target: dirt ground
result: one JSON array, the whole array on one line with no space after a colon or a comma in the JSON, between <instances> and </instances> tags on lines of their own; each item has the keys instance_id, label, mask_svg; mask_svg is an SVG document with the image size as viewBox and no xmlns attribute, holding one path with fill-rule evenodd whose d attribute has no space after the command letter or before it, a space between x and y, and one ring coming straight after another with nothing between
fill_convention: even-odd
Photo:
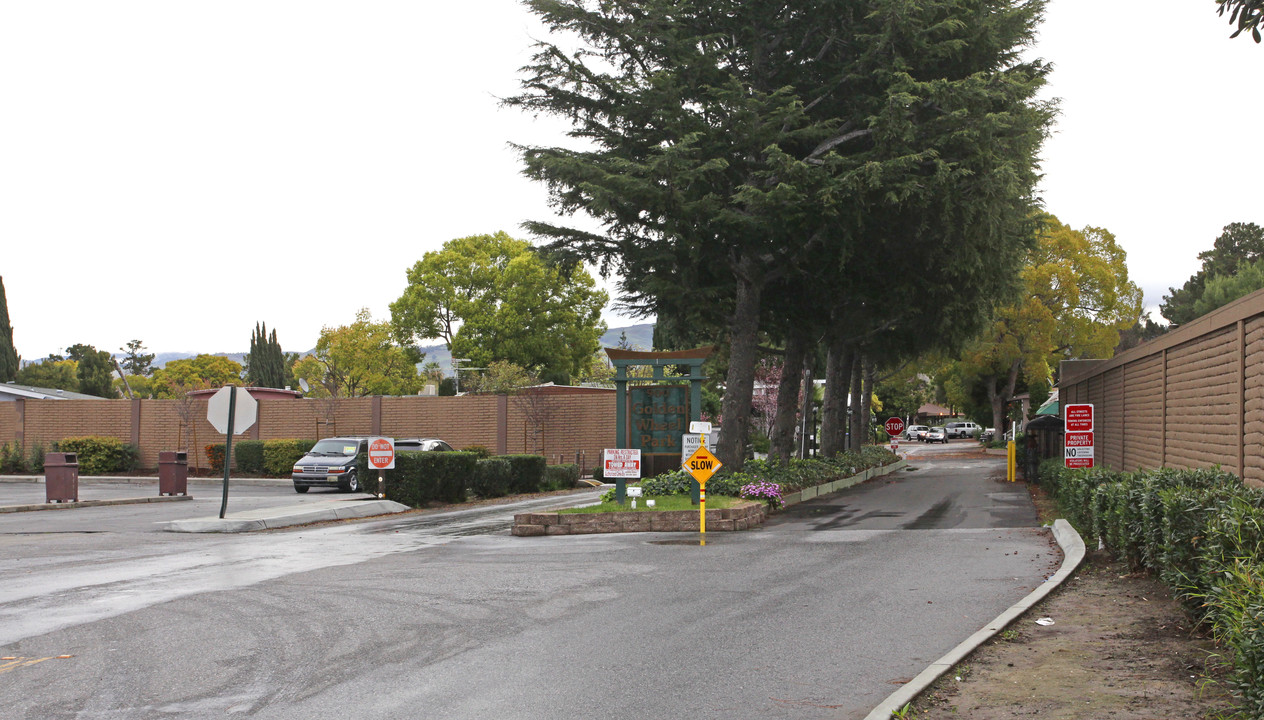
<instances>
[{"instance_id":1,"label":"dirt ground","mask_svg":"<svg viewBox=\"0 0 1264 720\"><path fill-rule=\"evenodd\" d=\"M1232 709L1232 701L1218 678L1219 658L1215 643L1191 627L1190 619L1162 584L1150 577L1133 574L1102 551L1091 551L1076 574L1042 603L983 646L914 702L916 720L1039 718L1043 720L1211 720ZM1036 489L1032 492L1043 517L1051 514L1050 504ZM1045 626L1035 623L1040 618L1051 618L1054 624Z\"/></svg>"}]
</instances>

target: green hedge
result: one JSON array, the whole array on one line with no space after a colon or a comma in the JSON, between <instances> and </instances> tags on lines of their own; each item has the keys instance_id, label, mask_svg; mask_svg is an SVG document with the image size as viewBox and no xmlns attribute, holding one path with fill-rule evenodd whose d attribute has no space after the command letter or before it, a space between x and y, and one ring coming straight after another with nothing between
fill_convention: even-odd
<instances>
[{"instance_id":1,"label":"green hedge","mask_svg":"<svg viewBox=\"0 0 1264 720\"><path fill-rule=\"evenodd\" d=\"M1245 486L1235 475L1216 469L1142 471L1124 474L1106 469L1068 470L1058 461L1047 461L1040 466L1039 481L1050 489L1065 514L1091 547L1098 540L1113 554L1138 569L1150 570L1174 590L1195 617L1210 626L1217 639L1232 651L1232 670L1227 681L1247 717L1264 717L1264 491Z\"/></svg>"},{"instance_id":2,"label":"green hedge","mask_svg":"<svg viewBox=\"0 0 1264 720\"><path fill-rule=\"evenodd\" d=\"M246 474L256 475L264 473L264 441L254 440L242 440L234 442L233 447L234 460L237 471Z\"/></svg>"},{"instance_id":3,"label":"green hedge","mask_svg":"<svg viewBox=\"0 0 1264 720\"><path fill-rule=\"evenodd\" d=\"M498 457L509 462L511 466L510 492L515 494L539 492L542 488L544 483L547 464L545 457L538 455L517 454L519 455L503 455Z\"/></svg>"},{"instance_id":4,"label":"green hedge","mask_svg":"<svg viewBox=\"0 0 1264 720\"><path fill-rule=\"evenodd\" d=\"M778 484L783 494L849 477L864 470L896 462L899 458L884 447L866 446L861 451L841 453L832 458L794 459L784 466L773 460L752 460L745 463L741 472L732 472L723 468L707 482L707 492L711 494L739 497L743 486L754 483L767 482ZM677 470L640 481L640 486L647 495L691 494L694 481L685 470Z\"/></svg>"},{"instance_id":5,"label":"green hedge","mask_svg":"<svg viewBox=\"0 0 1264 720\"><path fill-rule=\"evenodd\" d=\"M27 470L27 461L20 445L15 442L0 444L0 474L14 474L25 473Z\"/></svg>"},{"instance_id":6,"label":"green hedge","mask_svg":"<svg viewBox=\"0 0 1264 720\"><path fill-rule=\"evenodd\" d=\"M543 489L550 490L561 490L573 488L577 485L580 477L580 470L577 464L560 464L546 467Z\"/></svg>"},{"instance_id":7,"label":"green hedge","mask_svg":"<svg viewBox=\"0 0 1264 720\"><path fill-rule=\"evenodd\" d=\"M285 477L291 475L294 464L304 456L315 444L315 440L283 439L263 441L262 456L262 471L271 476ZM240 453L234 452L240 469L242 460ZM365 478L362 473L359 478Z\"/></svg>"},{"instance_id":8,"label":"green hedge","mask_svg":"<svg viewBox=\"0 0 1264 720\"><path fill-rule=\"evenodd\" d=\"M421 507L430 502L456 503L465 501L469 482L475 477L478 459L475 454L462 452L397 452L395 469L386 471L386 498L413 507ZM368 468L367 457L361 455L358 470L361 484L371 489L376 489L377 472Z\"/></svg>"},{"instance_id":9,"label":"green hedge","mask_svg":"<svg viewBox=\"0 0 1264 720\"><path fill-rule=\"evenodd\" d=\"M54 443L54 451L77 453L78 469L80 475L96 475L117 472L129 472L135 468L139 453L137 448L117 438L102 436L89 436L74 438L66 438Z\"/></svg>"},{"instance_id":10,"label":"green hedge","mask_svg":"<svg viewBox=\"0 0 1264 720\"><path fill-rule=\"evenodd\" d=\"M469 490L481 498L490 498L501 497L509 494L512 481L512 466L508 461L498 458L477 459L475 472L471 477Z\"/></svg>"}]
</instances>

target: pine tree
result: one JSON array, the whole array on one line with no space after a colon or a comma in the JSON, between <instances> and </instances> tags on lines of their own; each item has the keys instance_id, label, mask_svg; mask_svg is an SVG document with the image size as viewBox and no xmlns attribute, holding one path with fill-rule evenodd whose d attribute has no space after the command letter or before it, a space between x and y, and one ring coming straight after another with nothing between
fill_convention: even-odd
<instances>
[{"instance_id":1,"label":"pine tree","mask_svg":"<svg viewBox=\"0 0 1264 720\"><path fill-rule=\"evenodd\" d=\"M283 388L287 383L286 360L274 330L269 334L265 324L257 323L251 339L249 353L247 357L247 382L254 387Z\"/></svg>"},{"instance_id":2,"label":"pine tree","mask_svg":"<svg viewBox=\"0 0 1264 720\"><path fill-rule=\"evenodd\" d=\"M0 382L7 382L15 379L19 368L19 360L13 342L13 335L7 308L7 302L2 277L0 277Z\"/></svg>"}]
</instances>

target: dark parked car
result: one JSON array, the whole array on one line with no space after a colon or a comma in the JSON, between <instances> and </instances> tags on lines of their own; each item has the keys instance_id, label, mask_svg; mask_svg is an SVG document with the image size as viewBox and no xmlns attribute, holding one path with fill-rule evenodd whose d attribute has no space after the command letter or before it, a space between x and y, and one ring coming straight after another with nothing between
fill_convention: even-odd
<instances>
[{"instance_id":1,"label":"dark parked car","mask_svg":"<svg viewBox=\"0 0 1264 720\"><path fill-rule=\"evenodd\" d=\"M296 492L305 493L312 487L335 487L344 492L359 492L363 487L357 471L359 460L367 451L369 436L347 436L322 439L302 458L292 468L292 478ZM394 440L396 452L438 451L452 451L452 447L442 440L435 438L406 438Z\"/></svg>"}]
</instances>

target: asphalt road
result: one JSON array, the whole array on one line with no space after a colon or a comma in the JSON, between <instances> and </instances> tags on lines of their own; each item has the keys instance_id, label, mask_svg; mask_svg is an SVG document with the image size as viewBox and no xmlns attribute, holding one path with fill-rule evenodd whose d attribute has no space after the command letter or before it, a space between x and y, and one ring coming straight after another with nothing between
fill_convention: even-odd
<instances>
[{"instance_id":1,"label":"asphalt road","mask_svg":"<svg viewBox=\"0 0 1264 720\"><path fill-rule=\"evenodd\" d=\"M992 478L1003 465L996 458L955 457L943 450L914 453L915 468L794 508L755 532L710 534L704 548L694 535L656 534L515 538L505 532L505 508L235 536L174 536L144 532L11 533L0 515L0 654L16 660L0 660L0 706L14 718L303 718L350 715L362 718L860 718L898 686L1030 591L1059 565L1060 555L1015 489Z\"/></svg>"}]
</instances>

